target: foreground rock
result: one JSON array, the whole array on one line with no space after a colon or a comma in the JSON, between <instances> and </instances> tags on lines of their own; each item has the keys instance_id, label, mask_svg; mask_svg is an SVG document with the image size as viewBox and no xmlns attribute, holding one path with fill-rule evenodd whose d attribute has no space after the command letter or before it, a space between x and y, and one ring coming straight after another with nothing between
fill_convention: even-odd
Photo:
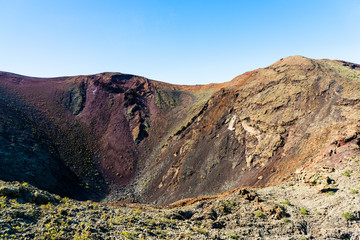
<instances>
[{"instance_id":1,"label":"foreground rock","mask_svg":"<svg viewBox=\"0 0 360 240\"><path fill-rule=\"evenodd\" d=\"M320 166L311 173L301 173L281 185L259 189L237 189L213 196L183 200L167 206L158 206L130 203L95 203L90 201L82 202L60 197L40 190L26 183L8 182L0 181L0 238L7 239L360 239L359 227L360 219L360 154L344 161L342 165L332 171L328 171ZM318 191L325 188L332 189L328 191Z\"/></svg>"}]
</instances>

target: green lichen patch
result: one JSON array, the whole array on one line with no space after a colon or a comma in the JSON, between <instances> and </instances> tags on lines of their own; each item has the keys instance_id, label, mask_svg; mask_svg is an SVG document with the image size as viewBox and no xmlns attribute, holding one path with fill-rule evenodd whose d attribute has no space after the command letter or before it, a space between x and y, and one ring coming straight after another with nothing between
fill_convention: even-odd
<instances>
[{"instance_id":1,"label":"green lichen patch","mask_svg":"<svg viewBox=\"0 0 360 240\"><path fill-rule=\"evenodd\" d=\"M78 115L81 111L83 109L86 95L86 91L84 82L83 81L80 85L76 85L76 84L69 87L65 101L65 105L69 111L70 110L74 115Z\"/></svg>"},{"instance_id":2,"label":"green lichen patch","mask_svg":"<svg viewBox=\"0 0 360 240\"><path fill-rule=\"evenodd\" d=\"M171 108L172 108L180 104L181 100L181 98L180 100L181 92L177 90L169 89L155 89L156 104L160 109Z\"/></svg>"}]
</instances>

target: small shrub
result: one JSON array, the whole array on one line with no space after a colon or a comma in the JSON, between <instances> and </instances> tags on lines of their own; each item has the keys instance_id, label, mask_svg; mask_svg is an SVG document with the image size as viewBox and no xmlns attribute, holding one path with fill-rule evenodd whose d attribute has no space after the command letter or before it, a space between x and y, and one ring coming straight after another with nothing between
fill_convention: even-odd
<instances>
[{"instance_id":1,"label":"small shrub","mask_svg":"<svg viewBox=\"0 0 360 240\"><path fill-rule=\"evenodd\" d=\"M264 216L262 212L261 211L257 211L253 214L255 214L255 216L260 218Z\"/></svg>"},{"instance_id":2,"label":"small shrub","mask_svg":"<svg viewBox=\"0 0 360 240\"><path fill-rule=\"evenodd\" d=\"M239 239L239 236L233 235L229 234L231 235L229 235L230 239Z\"/></svg>"},{"instance_id":3,"label":"small shrub","mask_svg":"<svg viewBox=\"0 0 360 240\"><path fill-rule=\"evenodd\" d=\"M30 184L26 182L23 182L21 185L25 187L29 186Z\"/></svg>"},{"instance_id":4,"label":"small shrub","mask_svg":"<svg viewBox=\"0 0 360 240\"><path fill-rule=\"evenodd\" d=\"M353 156L349 159L355 162L356 163L360 161L360 157L354 156Z\"/></svg>"},{"instance_id":5,"label":"small shrub","mask_svg":"<svg viewBox=\"0 0 360 240\"><path fill-rule=\"evenodd\" d=\"M137 239L137 233L133 232L124 231L120 233L122 235L129 239Z\"/></svg>"},{"instance_id":6,"label":"small shrub","mask_svg":"<svg viewBox=\"0 0 360 240\"><path fill-rule=\"evenodd\" d=\"M329 196L330 195L334 195L336 193L333 191L328 191Z\"/></svg>"},{"instance_id":7,"label":"small shrub","mask_svg":"<svg viewBox=\"0 0 360 240\"><path fill-rule=\"evenodd\" d=\"M345 171L344 174L344 176L349 177L351 176L351 171Z\"/></svg>"},{"instance_id":8,"label":"small shrub","mask_svg":"<svg viewBox=\"0 0 360 240\"><path fill-rule=\"evenodd\" d=\"M291 203L287 200L283 202L282 203L282 204L291 205Z\"/></svg>"},{"instance_id":9,"label":"small shrub","mask_svg":"<svg viewBox=\"0 0 360 240\"><path fill-rule=\"evenodd\" d=\"M358 194L358 190L354 189L350 189L350 193L353 194Z\"/></svg>"},{"instance_id":10,"label":"small shrub","mask_svg":"<svg viewBox=\"0 0 360 240\"><path fill-rule=\"evenodd\" d=\"M309 215L309 213L307 209L305 208L301 208L299 212L301 213L299 214L305 215Z\"/></svg>"},{"instance_id":11,"label":"small shrub","mask_svg":"<svg viewBox=\"0 0 360 240\"><path fill-rule=\"evenodd\" d=\"M352 213L346 212L344 214L343 212L343 217L347 220L354 220L355 218L355 217Z\"/></svg>"},{"instance_id":12,"label":"small shrub","mask_svg":"<svg viewBox=\"0 0 360 240\"><path fill-rule=\"evenodd\" d=\"M0 196L0 209L3 208L7 207L6 206L6 201L7 197L5 196Z\"/></svg>"},{"instance_id":13,"label":"small shrub","mask_svg":"<svg viewBox=\"0 0 360 240\"><path fill-rule=\"evenodd\" d=\"M223 215L226 215L231 213L233 208L236 206L235 202L227 201L223 202L222 201L222 205Z\"/></svg>"}]
</instances>

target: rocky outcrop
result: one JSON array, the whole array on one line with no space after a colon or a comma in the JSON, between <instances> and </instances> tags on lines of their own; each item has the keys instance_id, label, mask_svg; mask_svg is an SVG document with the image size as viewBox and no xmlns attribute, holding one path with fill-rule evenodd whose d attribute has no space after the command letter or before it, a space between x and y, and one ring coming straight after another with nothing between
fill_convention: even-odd
<instances>
[{"instance_id":1,"label":"rocky outcrop","mask_svg":"<svg viewBox=\"0 0 360 240\"><path fill-rule=\"evenodd\" d=\"M359 157L344 160L342 164L331 171L325 168L314 168L312 172L303 173L277 186L267 187L260 189L251 189L239 188L217 195L191 199L187 199L165 206L144 205L130 201L122 201L109 204L77 201L51 194L24 183L0 181L0 237L7 239L43 239L72 239L76 238L91 239L212 239L353 239L360 238L358 229L360 218L359 205L360 195L357 186L360 168ZM320 192L319 186L336 189L336 191Z\"/></svg>"}]
</instances>

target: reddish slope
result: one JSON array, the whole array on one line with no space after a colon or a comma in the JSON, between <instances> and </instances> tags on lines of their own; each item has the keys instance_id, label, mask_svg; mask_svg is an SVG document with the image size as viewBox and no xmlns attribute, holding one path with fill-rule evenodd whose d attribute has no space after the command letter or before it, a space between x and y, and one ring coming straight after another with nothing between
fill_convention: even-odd
<instances>
[{"instance_id":1,"label":"reddish slope","mask_svg":"<svg viewBox=\"0 0 360 240\"><path fill-rule=\"evenodd\" d=\"M144 78L131 75L115 73L108 73L86 76L54 78L50 79L32 78L9 73L0 73L0 87L9 97L11 103L6 103L6 99L1 100L9 109L23 108L27 109L26 115L33 114L34 118L31 125L35 134L47 139L47 148L51 149L52 155L58 154L64 165L69 167L79 179L80 183L89 192L88 197L106 193L109 185L112 189L116 189L120 186L129 184L134 177L136 171L143 168L149 154L157 148L162 138L178 128L179 124L191 117L214 90L216 85L202 86L177 86L148 80ZM29 180L25 177L17 180ZM196 96L194 92L201 95Z\"/></svg>"}]
</instances>

